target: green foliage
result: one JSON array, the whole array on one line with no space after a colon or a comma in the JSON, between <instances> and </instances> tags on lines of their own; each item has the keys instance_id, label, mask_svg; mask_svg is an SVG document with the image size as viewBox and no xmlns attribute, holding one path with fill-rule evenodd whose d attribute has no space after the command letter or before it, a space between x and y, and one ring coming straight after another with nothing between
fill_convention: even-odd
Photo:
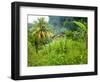
<instances>
[{"instance_id":1,"label":"green foliage","mask_svg":"<svg viewBox=\"0 0 100 82\"><path fill-rule=\"evenodd\" d=\"M83 64L87 64L88 55L86 45L87 47L87 24L80 21L73 21L69 22L65 21L64 24L64 25L71 24L76 25L78 28L74 30L65 30L65 31L58 34L53 34L55 33L51 31L49 23L48 23L43 19L45 18L39 18L37 22L36 20L33 24L32 31L28 30L28 66L45 66L62 65L68 65Z\"/></svg>"},{"instance_id":2,"label":"green foliage","mask_svg":"<svg viewBox=\"0 0 100 82\"><path fill-rule=\"evenodd\" d=\"M74 23L78 26L84 31L87 31L86 25L78 21L73 21L73 23Z\"/></svg>"},{"instance_id":3,"label":"green foliage","mask_svg":"<svg viewBox=\"0 0 100 82\"><path fill-rule=\"evenodd\" d=\"M63 38L58 39L60 40L56 40L51 43L46 46L48 47L44 47L43 45L42 50L39 51L38 55L34 53L30 55L32 56L28 58L31 58L27 60L31 60L31 63L28 63L29 66L41 66L48 65L46 66L51 65L64 65L79 64L86 64L87 62L87 51L85 47L85 43L81 41L80 42L74 41L70 39L67 40ZM32 58L33 60L30 59Z\"/></svg>"},{"instance_id":4,"label":"green foliage","mask_svg":"<svg viewBox=\"0 0 100 82\"><path fill-rule=\"evenodd\" d=\"M74 31L69 30L67 31L65 31L66 37L72 39L74 35L73 32Z\"/></svg>"},{"instance_id":5,"label":"green foliage","mask_svg":"<svg viewBox=\"0 0 100 82\"><path fill-rule=\"evenodd\" d=\"M32 35L34 38L33 42L35 45L36 51L38 54L38 50L41 45L45 45L48 41L49 39L50 41L50 36L51 38L52 34L49 28L48 29L49 25L46 21L45 21L43 17L39 18L38 17L38 21L35 21L33 25L33 29L34 27L32 34Z\"/></svg>"}]
</instances>

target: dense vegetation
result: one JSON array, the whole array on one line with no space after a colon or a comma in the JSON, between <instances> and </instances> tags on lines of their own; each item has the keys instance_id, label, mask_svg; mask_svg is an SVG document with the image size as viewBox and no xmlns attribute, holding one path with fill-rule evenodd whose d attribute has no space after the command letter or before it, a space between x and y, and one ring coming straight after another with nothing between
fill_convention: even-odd
<instances>
[{"instance_id":1,"label":"dense vegetation","mask_svg":"<svg viewBox=\"0 0 100 82\"><path fill-rule=\"evenodd\" d=\"M89 63L87 61L88 58L87 53L87 38L88 40L87 33L87 20L86 18L78 17L69 17L74 19L69 21L67 20L65 20L63 21L61 26L57 27L50 23L50 21L48 22L45 21L43 17L42 18L38 18L38 20L33 23L31 27L28 27L28 66L44 66L61 65L70 65L81 64L85 64ZM73 28L70 29L70 24ZM63 17L66 18L68 17ZM61 29L58 29L59 28Z\"/></svg>"}]
</instances>

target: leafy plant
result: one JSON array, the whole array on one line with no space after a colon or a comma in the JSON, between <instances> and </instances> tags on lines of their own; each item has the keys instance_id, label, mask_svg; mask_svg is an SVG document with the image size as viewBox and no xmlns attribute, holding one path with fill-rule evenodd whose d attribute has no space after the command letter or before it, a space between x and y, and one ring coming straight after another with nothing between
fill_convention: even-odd
<instances>
[{"instance_id":1,"label":"leafy plant","mask_svg":"<svg viewBox=\"0 0 100 82\"><path fill-rule=\"evenodd\" d=\"M73 23L75 23L78 27L79 25L79 29L80 28L84 31L82 31L84 39L86 42L86 49L87 47L87 40L88 42L87 38L88 39L87 35L88 37L87 30L87 24L84 24L78 21L73 21Z\"/></svg>"},{"instance_id":2,"label":"leafy plant","mask_svg":"<svg viewBox=\"0 0 100 82\"><path fill-rule=\"evenodd\" d=\"M73 21L73 23L80 27L82 30L86 32L87 30L87 26L81 22L77 21Z\"/></svg>"},{"instance_id":3,"label":"leafy plant","mask_svg":"<svg viewBox=\"0 0 100 82\"><path fill-rule=\"evenodd\" d=\"M45 66L62 65L68 65L83 64L87 64L87 60L88 58L87 54L86 43L88 41L85 41L87 36L87 23L80 21L75 20L70 22L66 21L65 20L64 24L67 28L67 24L72 24L73 27L77 26L75 27L77 28L73 30L71 29L67 29L63 27L58 27L60 28L59 31L58 28L54 27L56 29L54 31L50 30L52 29L49 24L49 22L46 22L43 17L40 18L38 18L38 20L33 22L33 26L32 26L31 30L28 30L28 66ZM59 32L53 32L57 29ZM63 29L64 28L64 31L60 31Z\"/></svg>"},{"instance_id":4,"label":"leafy plant","mask_svg":"<svg viewBox=\"0 0 100 82\"><path fill-rule=\"evenodd\" d=\"M35 36L35 41L34 41L36 49L37 54L38 52L39 45L45 45L46 44L48 40L53 34L48 27L49 27L48 23L45 21L43 17L42 18L38 18L38 21L35 21L34 25L33 23L33 27L34 29L32 34L34 38Z\"/></svg>"}]
</instances>

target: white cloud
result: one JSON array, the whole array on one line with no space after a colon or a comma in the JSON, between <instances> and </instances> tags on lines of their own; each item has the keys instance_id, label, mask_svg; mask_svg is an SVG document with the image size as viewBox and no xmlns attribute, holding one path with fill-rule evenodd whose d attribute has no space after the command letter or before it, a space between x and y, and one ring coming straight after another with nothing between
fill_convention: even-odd
<instances>
[{"instance_id":1,"label":"white cloud","mask_svg":"<svg viewBox=\"0 0 100 82\"><path fill-rule=\"evenodd\" d=\"M34 23L32 22L37 21L38 18L43 17L46 19L44 20L48 22L49 21L49 17L47 16L35 16L31 15L29 16L28 17L28 23Z\"/></svg>"}]
</instances>

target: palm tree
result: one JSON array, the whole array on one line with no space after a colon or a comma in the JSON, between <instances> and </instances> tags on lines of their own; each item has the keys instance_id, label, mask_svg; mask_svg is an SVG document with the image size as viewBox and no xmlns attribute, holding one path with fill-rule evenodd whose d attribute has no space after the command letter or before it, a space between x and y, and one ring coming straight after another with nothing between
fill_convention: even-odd
<instances>
[{"instance_id":1,"label":"palm tree","mask_svg":"<svg viewBox=\"0 0 100 82\"><path fill-rule=\"evenodd\" d=\"M33 37L35 37L35 41L34 44L35 42L36 53L38 53L38 49L39 45L45 45L46 41L51 37L53 36L53 34L50 29L48 24L44 19L42 16L40 19L39 17L37 22L36 20L33 25L33 27L34 29L32 33Z\"/></svg>"}]
</instances>

